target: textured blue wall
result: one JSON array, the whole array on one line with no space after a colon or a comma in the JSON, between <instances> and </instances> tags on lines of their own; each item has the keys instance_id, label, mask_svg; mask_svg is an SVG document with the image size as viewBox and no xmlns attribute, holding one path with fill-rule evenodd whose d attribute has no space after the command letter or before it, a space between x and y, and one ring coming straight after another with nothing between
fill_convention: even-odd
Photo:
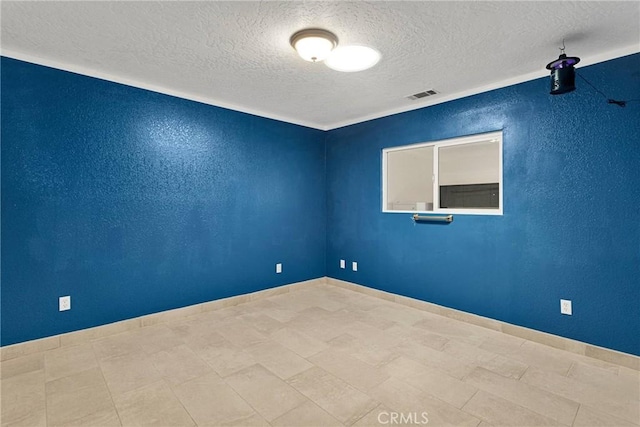
<instances>
[{"instance_id":1,"label":"textured blue wall","mask_svg":"<svg viewBox=\"0 0 640 427\"><path fill-rule=\"evenodd\" d=\"M589 343L640 355L640 102L630 103L626 108L610 105L578 77L576 92L554 97L548 94L549 82L544 78L435 106L346 127L327 133L327 180L328 214L327 275ZM381 214L381 149L388 147L479 133L504 129L504 216L456 215L452 225L413 224L409 214ZM640 55L634 55L577 70L610 97L625 99L640 97ZM559 299L573 300L573 317L559 314ZM359 262L359 272L339 269L340 258Z\"/></svg>"},{"instance_id":2,"label":"textured blue wall","mask_svg":"<svg viewBox=\"0 0 640 427\"><path fill-rule=\"evenodd\" d=\"M2 277L2 346L19 342L325 275L326 212L324 132L248 115L2 57L1 103ZM72 311L58 313L58 296L72 295ZM284 262L284 273L275 275L275 262Z\"/></svg>"},{"instance_id":3,"label":"textured blue wall","mask_svg":"<svg viewBox=\"0 0 640 427\"><path fill-rule=\"evenodd\" d=\"M640 189L640 103L623 108L611 106L579 79L577 92L556 97L548 95L548 80L542 79L325 133L13 60L2 58L2 165L1 345L9 344L306 279L328 275L552 333L640 355ZM382 148L490 131L504 128L505 215L501 216L457 216L451 225L414 225L407 214L380 213L380 165ZM578 70L612 98L637 98L640 91L640 54ZM559 315L559 298L573 299L574 316ZM57 297L72 294L72 311L57 312ZM338 269L339 258L359 261L359 272ZM284 262L284 274L275 276L274 263Z\"/></svg>"}]
</instances>

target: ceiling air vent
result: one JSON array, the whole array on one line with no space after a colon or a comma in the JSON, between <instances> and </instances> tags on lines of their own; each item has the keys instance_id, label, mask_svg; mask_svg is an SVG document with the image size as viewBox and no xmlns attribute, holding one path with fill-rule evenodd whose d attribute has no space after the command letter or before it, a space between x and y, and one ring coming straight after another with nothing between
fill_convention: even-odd
<instances>
[{"instance_id":1,"label":"ceiling air vent","mask_svg":"<svg viewBox=\"0 0 640 427\"><path fill-rule=\"evenodd\" d=\"M420 92L407 97L408 99L412 100L416 100L422 98L428 97L434 95L436 95L438 92L434 90L425 90L427 91Z\"/></svg>"}]
</instances>

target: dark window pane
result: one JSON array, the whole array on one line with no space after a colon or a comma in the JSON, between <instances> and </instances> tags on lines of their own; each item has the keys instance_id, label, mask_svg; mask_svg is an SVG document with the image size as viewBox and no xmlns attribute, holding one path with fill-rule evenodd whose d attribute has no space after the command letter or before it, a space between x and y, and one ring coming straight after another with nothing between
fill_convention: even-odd
<instances>
[{"instance_id":1,"label":"dark window pane","mask_svg":"<svg viewBox=\"0 0 640 427\"><path fill-rule=\"evenodd\" d=\"M490 183L488 184L449 185L445 186L440 186L440 208L490 208L494 209L499 208L499 183Z\"/></svg>"}]
</instances>

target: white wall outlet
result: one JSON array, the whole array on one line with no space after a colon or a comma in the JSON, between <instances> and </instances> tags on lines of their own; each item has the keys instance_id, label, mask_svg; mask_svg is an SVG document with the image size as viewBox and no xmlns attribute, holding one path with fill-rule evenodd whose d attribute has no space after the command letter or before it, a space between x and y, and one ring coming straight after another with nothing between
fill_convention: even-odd
<instances>
[{"instance_id":1,"label":"white wall outlet","mask_svg":"<svg viewBox=\"0 0 640 427\"><path fill-rule=\"evenodd\" d=\"M59 311L66 311L71 309L71 297L69 296L62 296L64 297L59 297Z\"/></svg>"},{"instance_id":2,"label":"white wall outlet","mask_svg":"<svg viewBox=\"0 0 640 427\"><path fill-rule=\"evenodd\" d=\"M358 271L358 266L357 262L352 262L352 270L354 271Z\"/></svg>"},{"instance_id":3,"label":"white wall outlet","mask_svg":"<svg viewBox=\"0 0 640 427\"><path fill-rule=\"evenodd\" d=\"M566 300L562 299L561 298L560 303L561 314L570 315L572 315L572 304L571 300Z\"/></svg>"},{"instance_id":4,"label":"white wall outlet","mask_svg":"<svg viewBox=\"0 0 640 427\"><path fill-rule=\"evenodd\" d=\"M281 272L282 274L282 263L277 263L276 266L276 273L280 274Z\"/></svg>"},{"instance_id":5,"label":"white wall outlet","mask_svg":"<svg viewBox=\"0 0 640 427\"><path fill-rule=\"evenodd\" d=\"M345 269L346 267L346 261L343 259L341 259L340 262L340 267L341 269Z\"/></svg>"}]
</instances>

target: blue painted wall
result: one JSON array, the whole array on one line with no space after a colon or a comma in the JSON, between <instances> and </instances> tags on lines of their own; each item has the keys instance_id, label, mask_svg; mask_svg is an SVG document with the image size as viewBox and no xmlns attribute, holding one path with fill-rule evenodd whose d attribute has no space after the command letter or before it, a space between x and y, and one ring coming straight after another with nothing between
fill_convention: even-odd
<instances>
[{"instance_id":1,"label":"blue painted wall","mask_svg":"<svg viewBox=\"0 0 640 427\"><path fill-rule=\"evenodd\" d=\"M327 178L328 214L327 275L547 332L630 353L640 354L640 102L631 103L625 108L611 105L578 77L576 92L554 97L548 94L549 79L545 78L426 108L334 130L327 134ZM413 224L409 214L381 214L381 152L382 148L492 131L504 129L504 216L456 215L452 225ZM640 55L634 55L577 70L610 97L621 99L640 98ZM559 311L560 298L573 300L573 316L562 316ZM339 269L340 258L359 262L359 272Z\"/></svg>"},{"instance_id":2,"label":"blue painted wall","mask_svg":"<svg viewBox=\"0 0 640 427\"><path fill-rule=\"evenodd\" d=\"M541 79L443 104L327 132L313 130L26 63L2 57L1 183L2 187L1 344L5 345L326 275L630 353L640 354L640 152L640 102L623 109L609 104L578 78L578 91L557 97L548 96L548 80ZM496 130L504 129L505 216L457 216L451 225L414 225L407 214L380 213L380 165L382 148ZM582 68L578 71L613 98L637 98L640 91L640 54ZM559 315L559 298L573 299L574 316ZM72 294L72 311L57 312L57 297ZM339 258L359 262L359 272L338 269ZM284 274L275 276L274 263L284 262Z\"/></svg>"},{"instance_id":3,"label":"blue painted wall","mask_svg":"<svg viewBox=\"0 0 640 427\"><path fill-rule=\"evenodd\" d=\"M324 132L252 116L2 57L1 70L1 160L2 220L1 345L6 345L206 301L325 275L326 213ZM58 296L72 295L72 311L58 313ZM284 273L275 275L275 262L284 262Z\"/></svg>"}]
</instances>

